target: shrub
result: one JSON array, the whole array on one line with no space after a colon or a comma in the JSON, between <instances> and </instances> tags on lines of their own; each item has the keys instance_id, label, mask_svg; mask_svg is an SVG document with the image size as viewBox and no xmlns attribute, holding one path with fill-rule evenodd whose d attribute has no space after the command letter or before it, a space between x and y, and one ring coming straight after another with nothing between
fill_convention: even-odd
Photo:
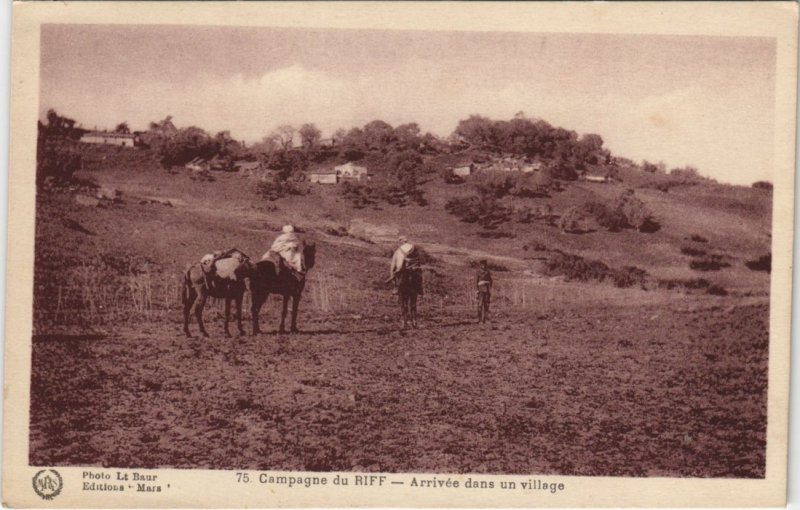
<instances>
[{"instance_id":1,"label":"shrub","mask_svg":"<svg viewBox=\"0 0 800 510\"><path fill-rule=\"evenodd\" d=\"M449 200L445 205L445 210L457 217L462 221L468 223L476 223L486 228L490 229L494 228L510 219L511 211L493 198L489 197L469 196L471 197L454 198Z\"/></svg>"},{"instance_id":2,"label":"shrub","mask_svg":"<svg viewBox=\"0 0 800 510\"><path fill-rule=\"evenodd\" d=\"M693 248L688 246L685 246L680 249L682 254L694 257L698 257L706 255L707 252L705 250Z\"/></svg>"},{"instance_id":3,"label":"shrub","mask_svg":"<svg viewBox=\"0 0 800 510\"><path fill-rule=\"evenodd\" d=\"M598 202L589 202L583 207L587 214L594 218L597 223L608 230L614 232L618 231L629 226L626 218L624 214L621 210L613 208L605 204Z\"/></svg>"},{"instance_id":4,"label":"shrub","mask_svg":"<svg viewBox=\"0 0 800 510\"><path fill-rule=\"evenodd\" d=\"M693 234L690 236L690 240L695 242L706 243L708 242L708 239L704 237L697 234Z\"/></svg>"},{"instance_id":5,"label":"shrub","mask_svg":"<svg viewBox=\"0 0 800 510\"><path fill-rule=\"evenodd\" d=\"M534 241L529 244L523 245L522 247L523 251L529 251L527 250L536 251L546 251L547 249L546 245L543 244L537 241Z\"/></svg>"},{"instance_id":6,"label":"shrub","mask_svg":"<svg viewBox=\"0 0 800 510\"><path fill-rule=\"evenodd\" d=\"M441 170L440 174L443 181L447 184L462 184L465 182L463 178L455 174L452 168L446 167Z\"/></svg>"},{"instance_id":7,"label":"shrub","mask_svg":"<svg viewBox=\"0 0 800 510\"><path fill-rule=\"evenodd\" d=\"M495 231L489 230L491 231L482 231L478 233L478 236L482 238L496 239L505 238L514 238L517 236L513 232L499 231Z\"/></svg>"},{"instance_id":8,"label":"shrub","mask_svg":"<svg viewBox=\"0 0 800 510\"><path fill-rule=\"evenodd\" d=\"M420 205L427 204L421 191L414 186L405 186L395 178L390 177L368 183L351 182L347 181L343 182L339 188L339 192L342 197L351 202L354 208L360 209L369 206L376 206L380 203L404 207L413 201Z\"/></svg>"},{"instance_id":9,"label":"shrub","mask_svg":"<svg viewBox=\"0 0 800 510\"><path fill-rule=\"evenodd\" d=\"M569 233L581 233L586 231L584 224L584 217L581 211L578 207L574 206L566 210L559 220L559 227L562 232Z\"/></svg>"},{"instance_id":10,"label":"shrub","mask_svg":"<svg viewBox=\"0 0 800 510\"><path fill-rule=\"evenodd\" d=\"M58 184L64 184L70 182L73 178L73 174L82 167L82 157L79 151L72 145L64 143L47 142L41 139L37 147L37 159L36 176L37 184L42 184L47 180L52 181Z\"/></svg>"},{"instance_id":11,"label":"shrub","mask_svg":"<svg viewBox=\"0 0 800 510\"><path fill-rule=\"evenodd\" d=\"M730 267L729 263L722 261L720 257L715 255L712 255L707 258L697 260L697 259L690 261L689 265L690 269L701 271L716 271L725 268Z\"/></svg>"},{"instance_id":12,"label":"shrub","mask_svg":"<svg viewBox=\"0 0 800 510\"><path fill-rule=\"evenodd\" d=\"M571 254L556 250L547 261L545 267L546 274L553 275L563 275L567 280L585 281L595 281L602 282L608 280L612 281L616 287L625 288L637 285L644 288L648 275L646 271L634 266L627 266L622 269L614 269L599 261L586 259L577 255Z\"/></svg>"},{"instance_id":13,"label":"shrub","mask_svg":"<svg viewBox=\"0 0 800 510\"><path fill-rule=\"evenodd\" d=\"M547 261L545 265L545 272L549 275L562 275L569 280L586 281L594 280L598 281L602 281L611 274L611 270L607 265L599 261L585 259L582 257L556 250Z\"/></svg>"},{"instance_id":14,"label":"shrub","mask_svg":"<svg viewBox=\"0 0 800 510\"><path fill-rule=\"evenodd\" d=\"M531 208L527 206L519 206L513 209L512 217L515 222L522 223L531 223L537 216L535 212Z\"/></svg>"},{"instance_id":15,"label":"shrub","mask_svg":"<svg viewBox=\"0 0 800 510\"><path fill-rule=\"evenodd\" d=\"M612 276L615 286L622 288L637 286L644 288L648 275L645 270L632 266L625 266L624 268L613 271Z\"/></svg>"},{"instance_id":16,"label":"shrub","mask_svg":"<svg viewBox=\"0 0 800 510\"><path fill-rule=\"evenodd\" d=\"M279 174L275 174L270 177L258 183L256 189L257 194L268 201L274 201L289 195L302 195L307 191L297 183L289 179L282 179Z\"/></svg>"},{"instance_id":17,"label":"shrub","mask_svg":"<svg viewBox=\"0 0 800 510\"><path fill-rule=\"evenodd\" d=\"M612 209L619 211L625 218L628 225L642 232L655 232L660 228L648 207L641 200L634 196L633 190L627 190L618 196L612 204Z\"/></svg>"},{"instance_id":18,"label":"shrub","mask_svg":"<svg viewBox=\"0 0 800 510\"><path fill-rule=\"evenodd\" d=\"M533 175L515 172L487 171L474 174L471 180L474 184L478 193L483 196L492 197L499 199L508 195L519 197L542 197L547 196L548 186L537 184Z\"/></svg>"},{"instance_id":19,"label":"shrub","mask_svg":"<svg viewBox=\"0 0 800 510\"><path fill-rule=\"evenodd\" d=\"M764 271L771 274L771 254L767 254L757 259L746 262L745 265L750 269L754 271Z\"/></svg>"},{"instance_id":20,"label":"shrub","mask_svg":"<svg viewBox=\"0 0 800 510\"><path fill-rule=\"evenodd\" d=\"M773 186L772 183L765 181L757 181L752 184L752 188L768 190L773 190Z\"/></svg>"},{"instance_id":21,"label":"shrub","mask_svg":"<svg viewBox=\"0 0 800 510\"><path fill-rule=\"evenodd\" d=\"M714 284L710 286L709 286L706 292L708 294L722 296L728 295L728 292L722 287L718 285Z\"/></svg>"},{"instance_id":22,"label":"shrub","mask_svg":"<svg viewBox=\"0 0 800 510\"><path fill-rule=\"evenodd\" d=\"M365 185L348 181L344 181L339 187L339 191L340 195L351 203L354 208L358 209L362 209L377 202L372 193L372 189Z\"/></svg>"}]
</instances>

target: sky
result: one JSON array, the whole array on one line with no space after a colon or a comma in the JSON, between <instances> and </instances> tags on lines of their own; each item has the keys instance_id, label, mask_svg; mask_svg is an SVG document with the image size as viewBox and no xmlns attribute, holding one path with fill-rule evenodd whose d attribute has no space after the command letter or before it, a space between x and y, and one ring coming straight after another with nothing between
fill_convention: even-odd
<instances>
[{"instance_id":1,"label":"sky","mask_svg":"<svg viewBox=\"0 0 800 510\"><path fill-rule=\"evenodd\" d=\"M224 130L252 144L281 124L315 123L326 134L379 119L394 125L416 121L421 129L444 137L453 132L459 120L476 113L495 119L508 119L518 112L582 133L599 133L612 153L638 161L662 161L670 168L690 165L718 181L743 184L772 179L775 88L775 41L767 38L481 32L293 29L256 27L77 25L43 25L41 36L40 115L52 108L89 128L110 129L124 120L136 131L171 114L177 127L196 125L212 133Z\"/></svg>"}]
</instances>

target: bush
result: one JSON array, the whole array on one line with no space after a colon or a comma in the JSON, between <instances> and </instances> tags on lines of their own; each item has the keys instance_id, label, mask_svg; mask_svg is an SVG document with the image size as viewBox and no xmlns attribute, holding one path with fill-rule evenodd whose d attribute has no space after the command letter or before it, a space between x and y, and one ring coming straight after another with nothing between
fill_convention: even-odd
<instances>
[{"instance_id":1,"label":"bush","mask_svg":"<svg viewBox=\"0 0 800 510\"><path fill-rule=\"evenodd\" d=\"M529 251L527 250L536 251L546 251L547 249L546 245L543 244L537 241L534 241L530 243L522 246L523 251Z\"/></svg>"},{"instance_id":2,"label":"bush","mask_svg":"<svg viewBox=\"0 0 800 510\"><path fill-rule=\"evenodd\" d=\"M611 276L616 287L622 288L626 288L634 286L639 286L644 288L648 275L645 270L632 266L626 266L622 269L613 271L612 276Z\"/></svg>"},{"instance_id":3,"label":"bush","mask_svg":"<svg viewBox=\"0 0 800 510\"><path fill-rule=\"evenodd\" d=\"M567 233L581 233L586 231L584 223L584 217L581 211L578 207L574 206L566 210L559 220L559 227L562 232Z\"/></svg>"},{"instance_id":4,"label":"bush","mask_svg":"<svg viewBox=\"0 0 800 510\"><path fill-rule=\"evenodd\" d=\"M752 184L752 188L768 190L773 190L773 186L772 183L765 181L757 181Z\"/></svg>"},{"instance_id":5,"label":"bush","mask_svg":"<svg viewBox=\"0 0 800 510\"><path fill-rule=\"evenodd\" d=\"M689 265L690 269L700 271L716 271L725 268L730 267L730 264L721 260L720 256L712 255L707 258L697 260L697 259L690 261Z\"/></svg>"},{"instance_id":6,"label":"bush","mask_svg":"<svg viewBox=\"0 0 800 510\"><path fill-rule=\"evenodd\" d=\"M690 256L695 257L705 256L707 252L705 250L693 248L691 247L685 246L680 249L682 254Z\"/></svg>"},{"instance_id":7,"label":"bush","mask_svg":"<svg viewBox=\"0 0 800 510\"><path fill-rule=\"evenodd\" d=\"M634 196L633 190L627 190L617 197L611 206L613 210L619 211L624 216L627 223L631 228L635 228L641 232L656 232L660 227L653 217L652 213L646 205L641 200Z\"/></svg>"},{"instance_id":8,"label":"bush","mask_svg":"<svg viewBox=\"0 0 800 510\"><path fill-rule=\"evenodd\" d=\"M57 184L65 184L72 181L74 173L82 167L82 157L80 152L72 145L67 143L49 142L40 140L37 146L37 155L36 178L37 184L43 184L46 180L51 181Z\"/></svg>"},{"instance_id":9,"label":"bush","mask_svg":"<svg viewBox=\"0 0 800 510\"><path fill-rule=\"evenodd\" d=\"M690 236L690 240L695 242L706 243L708 242L708 239L704 237L697 234L693 234Z\"/></svg>"},{"instance_id":10,"label":"bush","mask_svg":"<svg viewBox=\"0 0 800 510\"><path fill-rule=\"evenodd\" d=\"M567 280L584 281L595 281L602 282L608 280L612 281L616 287L625 288L637 285L643 288L648 276L647 272L634 266L627 266L622 269L614 269L599 261L586 259L582 257L556 250L547 261L545 267L545 273L549 275L563 275Z\"/></svg>"},{"instance_id":11,"label":"bush","mask_svg":"<svg viewBox=\"0 0 800 510\"><path fill-rule=\"evenodd\" d=\"M527 206L519 206L513 209L512 218L515 222L524 224L531 223L537 216L535 212L531 208Z\"/></svg>"},{"instance_id":12,"label":"bush","mask_svg":"<svg viewBox=\"0 0 800 510\"><path fill-rule=\"evenodd\" d=\"M482 231L478 233L478 236L482 238L496 239L505 238L514 238L517 236L513 232L499 231L495 231L489 230L491 231Z\"/></svg>"},{"instance_id":13,"label":"bush","mask_svg":"<svg viewBox=\"0 0 800 510\"><path fill-rule=\"evenodd\" d=\"M721 296L725 296L729 293L722 287L718 285L714 284L714 285L709 286L706 292L708 294Z\"/></svg>"},{"instance_id":14,"label":"bush","mask_svg":"<svg viewBox=\"0 0 800 510\"><path fill-rule=\"evenodd\" d=\"M303 195L307 191L297 183L288 179L282 179L277 173L258 183L256 189L257 194L268 201L274 201L289 195Z\"/></svg>"},{"instance_id":15,"label":"bush","mask_svg":"<svg viewBox=\"0 0 800 510\"><path fill-rule=\"evenodd\" d=\"M754 271L764 271L771 274L771 254L767 254L757 259L746 262L745 265L750 269Z\"/></svg>"},{"instance_id":16,"label":"bush","mask_svg":"<svg viewBox=\"0 0 800 510\"><path fill-rule=\"evenodd\" d=\"M351 182L345 181L339 188L339 192L342 197L351 202L354 208L360 209L369 206L376 206L381 203L403 207L409 205L412 201L423 206L427 204L422 192L414 186L408 186L390 177L385 179L373 181L369 183Z\"/></svg>"},{"instance_id":17,"label":"bush","mask_svg":"<svg viewBox=\"0 0 800 510\"><path fill-rule=\"evenodd\" d=\"M445 205L445 210L457 217L463 222L470 223L476 223L487 229L492 229L503 223L509 221L512 212L493 198L487 197L469 196L471 197L456 198L450 199Z\"/></svg>"},{"instance_id":18,"label":"bush","mask_svg":"<svg viewBox=\"0 0 800 510\"><path fill-rule=\"evenodd\" d=\"M534 176L517 172L485 171L473 175L471 179L475 186L478 193L483 196L499 199L508 195L512 196L533 198L534 197L543 197L547 196L548 186L541 186L535 182Z\"/></svg>"},{"instance_id":19,"label":"bush","mask_svg":"<svg viewBox=\"0 0 800 510\"><path fill-rule=\"evenodd\" d=\"M689 279L685 280L677 279L664 279L658 280L658 287L670 290L678 289L689 290L708 289L711 285L708 280L701 278Z\"/></svg>"},{"instance_id":20,"label":"bush","mask_svg":"<svg viewBox=\"0 0 800 510\"><path fill-rule=\"evenodd\" d=\"M618 231L629 226L628 222L624 214L621 210L613 208L605 204L598 202L590 202L583 207L587 214L594 218L597 223L608 230L614 232Z\"/></svg>"},{"instance_id":21,"label":"bush","mask_svg":"<svg viewBox=\"0 0 800 510\"><path fill-rule=\"evenodd\" d=\"M462 184L465 182L463 178L455 174L452 168L446 167L441 170L440 174L443 181L447 184Z\"/></svg>"}]
</instances>

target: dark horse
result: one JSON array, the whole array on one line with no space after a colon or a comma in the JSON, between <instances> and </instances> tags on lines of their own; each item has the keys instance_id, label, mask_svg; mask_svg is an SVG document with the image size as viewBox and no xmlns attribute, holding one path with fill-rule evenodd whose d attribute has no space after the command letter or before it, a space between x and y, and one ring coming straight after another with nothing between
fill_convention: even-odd
<instances>
[{"instance_id":1,"label":"dark horse","mask_svg":"<svg viewBox=\"0 0 800 510\"><path fill-rule=\"evenodd\" d=\"M410 321L412 328L417 328L417 310L416 308L418 295L422 294L422 273L420 268L416 267L408 268L408 267L400 270L395 277L395 283L397 287L399 300L403 319L403 328L407 328Z\"/></svg>"},{"instance_id":2,"label":"dark horse","mask_svg":"<svg viewBox=\"0 0 800 510\"><path fill-rule=\"evenodd\" d=\"M316 246L312 243L303 243L301 253L301 271L297 272L285 266L281 268L280 273L277 272L275 262L268 260L263 260L255 264L254 272L250 277L250 286L252 301L252 307L253 335L261 333L259 325L259 313L261 308L266 301L270 294L278 294L283 296L283 304L279 332L285 333L285 323L288 307L289 298L292 298L292 313L290 333L298 333L297 322L298 304L305 286L307 272L315 265Z\"/></svg>"},{"instance_id":3,"label":"dark horse","mask_svg":"<svg viewBox=\"0 0 800 510\"><path fill-rule=\"evenodd\" d=\"M237 258L227 257L216 261L217 272L213 274L205 272L201 264L194 264L184 273L181 296L184 318L184 331L187 337L191 337L188 319L193 308L202 336L208 336L202 317L203 310L208 297L212 297L225 300L225 316L224 331L226 336L230 336L229 328L231 300L235 302L238 331L240 335L244 334L241 317L242 301L246 286L245 280L255 269L255 265L242 253L235 250L238 254Z\"/></svg>"}]
</instances>

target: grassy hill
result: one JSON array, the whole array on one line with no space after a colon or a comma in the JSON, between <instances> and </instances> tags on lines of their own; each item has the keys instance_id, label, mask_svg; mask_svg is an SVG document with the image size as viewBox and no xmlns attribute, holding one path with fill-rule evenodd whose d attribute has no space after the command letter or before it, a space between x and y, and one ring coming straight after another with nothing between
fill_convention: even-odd
<instances>
[{"instance_id":1,"label":"grassy hill","mask_svg":"<svg viewBox=\"0 0 800 510\"><path fill-rule=\"evenodd\" d=\"M671 178L623 169L620 182L602 183L564 181L560 189L538 198L509 197L507 204L531 207L551 206L552 220L536 219L528 223L508 222L489 230L460 220L444 209L451 198L476 194L470 178L463 184L446 184L435 171L424 175L419 184L428 205L393 206L381 203L357 209L341 195L340 186L301 183L306 193L268 202L257 194L258 179L233 173L215 172L210 182L183 168L163 169L150 151L84 146L84 168L75 177L121 194L114 200L90 200L99 192L87 186L40 191L37 209L37 297L43 326L68 321L64 309L98 316L175 312L179 273L205 253L234 246L257 258L265 251L284 223L293 223L319 244L319 265L313 272L308 306L324 311L358 312L376 299L388 308L393 305L383 282L388 272L388 260L398 234L408 235L430 255L427 278L431 302L438 298L441 307L471 303L471 268L479 258L488 258L510 284L498 286L499 299L524 300L525 290L546 281L576 280L600 278L580 272L596 271L600 262L613 271L630 266L646 272L646 279L634 286L659 294L669 287L699 293L714 285L735 296L767 296L770 275L749 269L745 264L770 252L771 191L726 185L703 180L658 191L655 185ZM589 221L588 233L562 233L556 219L571 207L581 207L590 202L608 202L633 186L634 194L651 210L661 229L649 234L630 229L611 232ZM704 271L690 268L690 263L711 258L723 263L719 270ZM611 278L604 281L569 285L585 295L588 285L597 285L609 292L615 291ZM577 268L562 268L564 254L584 259ZM459 156L426 157L429 166L441 165L444 159L457 160ZM685 283L705 279L700 290L688 289ZM61 304L49 298L61 293ZM89 303L87 295L104 304ZM603 173L601 164L592 173Z\"/></svg>"}]
</instances>

